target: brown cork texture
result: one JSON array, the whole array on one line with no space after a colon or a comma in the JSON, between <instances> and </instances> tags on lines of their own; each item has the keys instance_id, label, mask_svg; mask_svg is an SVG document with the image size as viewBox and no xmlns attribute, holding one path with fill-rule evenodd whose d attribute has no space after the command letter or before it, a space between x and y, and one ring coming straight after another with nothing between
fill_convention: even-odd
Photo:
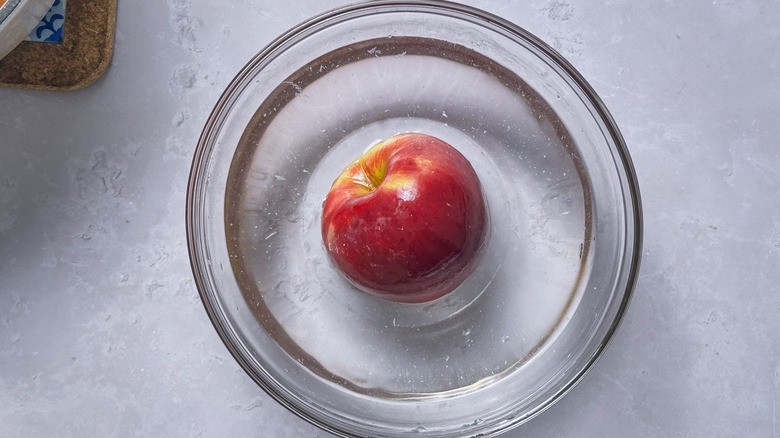
<instances>
[{"instance_id":1,"label":"brown cork texture","mask_svg":"<svg viewBox=\"0 0 780 438\"><path fill-rule=\"evenodd\" d=\"M117 0L67 0L63 39L61 44L24 41L0 61L0 86L45 90L62 91L76 90L88 86L97 80L109 66L113 51L117 4Z\"/></svg>"}]
</instances>

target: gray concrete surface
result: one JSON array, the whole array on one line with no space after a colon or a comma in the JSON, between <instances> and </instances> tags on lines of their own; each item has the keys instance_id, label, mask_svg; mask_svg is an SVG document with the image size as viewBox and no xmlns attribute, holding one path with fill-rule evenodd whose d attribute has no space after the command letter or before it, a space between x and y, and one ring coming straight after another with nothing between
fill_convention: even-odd
<instances>
[{"instance_id":1,"label":"gray concrete surface","mask_svg":"<svg viewBox=\"0 0 780 438\"><path fill-rule=\"evenodd\" d=\"M170 0L162 2L119 2L115 55L107 74L88 89L64 94L0 88L0 423L3 436L199 436L328 437L276 403L246 376L221 343L202 308L191 274L185 240L184 212L187 177L197 138L215 101L241 66L276 35L312 15L347 2L339 1L242 1ZM641 2L618 0L607 2L472 0L467 3L501 15L543 38L571 61L600 94L620 126L631 151L642 190L645 218L645 250L635 298L613 343L588 376L566 397L535 419L504 437L702 437L725 436L780 437L780 293L780 27L780 3L771 1Z\"/></svg>"}]
</instances>

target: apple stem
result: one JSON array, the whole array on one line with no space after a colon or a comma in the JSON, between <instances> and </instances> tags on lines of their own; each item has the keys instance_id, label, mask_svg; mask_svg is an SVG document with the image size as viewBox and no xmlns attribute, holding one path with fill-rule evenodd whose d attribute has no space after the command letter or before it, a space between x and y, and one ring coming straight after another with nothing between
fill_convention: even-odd
<instances>
[{"instance_id":1,"label":"apple stem","mask_svg":"<svg viewBox=\"0 0 780 438\"><path fill-rule=\"evenodd\" d=\"M354 176L353 181L365 187L371 191L375 190L382 182L386 173L384 167L375 172L365 166L364 162L362 160L359 162L361 171Z\"/></svg>"}]
</instances>

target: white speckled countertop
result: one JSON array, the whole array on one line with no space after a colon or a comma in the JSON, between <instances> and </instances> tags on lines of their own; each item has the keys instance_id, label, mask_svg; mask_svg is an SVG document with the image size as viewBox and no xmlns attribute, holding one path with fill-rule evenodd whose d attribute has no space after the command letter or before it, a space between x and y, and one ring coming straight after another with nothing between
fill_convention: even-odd
<instances>
[{"instance_id":1,"label":"white speckled countertop","mask_svg":"<svg viewBox=\"0 0 780 438\"><path fill-rule=\"evenodd\" d=\"M119 2L115 55L106 76L84 90L63 94L0 88L0 421L3 436L197 436L330 437L292 414L265 394L236 364L218 337L201 304L191 275L185 239L185 191L193 150L210 110L235 73L272 38L308 17L347 2L341 1L226 1L218 10L207 0L170 0L162 2ZM645 251L634 299L614 342L585 379L566 397L535 419L504 437L701 437L724 436L780 437L780 145L780 3L768 1L644 2L621 0L607 2L473 0L466 2L512 20L557 48L586 78L605 101L626 138L641 185L645 217Z\"/></svg>"}]
</instances>

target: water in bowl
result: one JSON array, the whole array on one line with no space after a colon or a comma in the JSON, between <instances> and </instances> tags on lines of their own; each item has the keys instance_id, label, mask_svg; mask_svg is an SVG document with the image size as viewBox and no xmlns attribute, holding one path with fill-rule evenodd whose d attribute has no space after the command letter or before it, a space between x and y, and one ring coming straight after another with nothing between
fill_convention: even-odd
<instances>
[{"instance_id":1,"label":"water in bowl","mask_svg":"<svg viewBox=\"0 0 780 438\"><path fill-rule=\"evenodd\" d=\"M289 355L321 378L358 392L390 398L417 398L473 390L520 368L561 331L580 292L591 234L588 182L564 125L542 99L519 78L470 50L437 50L442 43L426 39L365 42L329 54L298 70L259 108L237 149L226 194L226 226L234 273L258 321ZM365 294L352 287L329 262L320 235L321 203L340 170L372 144L401 132L420 132L438 137L460 150L471 162L482 183L490 214L490 229L483 259L475 273L451 294L434 302L414 305L392 303Z\"/></svg>"}]
</instances>

